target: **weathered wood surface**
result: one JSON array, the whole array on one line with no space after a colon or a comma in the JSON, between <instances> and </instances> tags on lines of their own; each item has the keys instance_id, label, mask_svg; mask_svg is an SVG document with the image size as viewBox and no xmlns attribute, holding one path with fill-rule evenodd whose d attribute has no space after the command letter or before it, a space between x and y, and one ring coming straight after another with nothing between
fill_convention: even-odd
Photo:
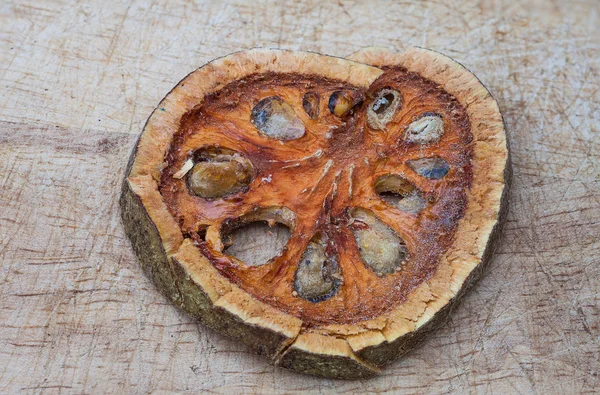
<instances>
[{"instance_id":1,"label":"weathered wood surface","mask_svg":"<svg viewBox=\"0 0 600 395\"><path fill-rule=\"evenodd\" d=\"M0 284L0 393L41 392L85 393L207 390L220 393L313 391L334 392L398 391L404 393L591 393L600 386L600 10L597 0L577 2L543 1L515 2L506 0L367 2L302 0L281 2L207 2L123 0L108 6L104 1L72 2L46 0L0 4ZM162 298L139 269L120 223L117 196L127 157L148 114L173 85L194 68L213 58L252 46L272 46L344 55L371 44L401 49L408 45L425 46L445 52L474 71L499 101L510 134L515 175L508 223L494 259L482 281L463 300L448 323L407 357L390 366L381 377L366 381L341 382L301 376L269 365L237 344L193 322Z\"/></svg>"}]
</instances>

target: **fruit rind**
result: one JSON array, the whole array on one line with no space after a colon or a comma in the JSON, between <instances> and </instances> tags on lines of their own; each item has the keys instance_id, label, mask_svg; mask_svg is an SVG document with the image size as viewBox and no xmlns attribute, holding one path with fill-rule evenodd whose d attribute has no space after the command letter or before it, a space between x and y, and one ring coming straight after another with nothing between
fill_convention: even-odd
<instances>
[{"instance_id":1,"label":"fruit rind","mask_svg":"<svg viewBox=\"0 0 600 395\"><path fill-rule=\"evenodd\" d=\"M163 294L189 314L219 332L239 340L255 351L268 356L273 363L304 373L337 378L361 378L378 374L378 367L398 357L416 345L426 333L439 326L464 292L480 276L483 267L490 259L506 213L511 171L507 143L501 116L497 104L477 79L459 64L444 56L428 50L412 49L400 54L378 49L365 50L350 56L356 63L323 55L285 51L256 49L231 55L212 62L187 76L162 101L149 119L133 154L122 190L120 202L125 229L141 265ZM440 84L469 110L475 141L475 166L473 189L469 197L469 207L484 213L485 219L468 210L459 225L456 242L440 263L440 271L410 294L408 301L393 311L366 322L348 325L330 325L311 332L304 331L300 320L254 299L248 294L226 280L199 252L189 239L185 239L164 205L157 189L165 153L178 126L178 120L207 94L217 91L223 86L248 74L271 71L326 74L330 77L367 87L382 71L359 63L369 63L377 67L404 67Z\"/></svg>"}]
</instances>

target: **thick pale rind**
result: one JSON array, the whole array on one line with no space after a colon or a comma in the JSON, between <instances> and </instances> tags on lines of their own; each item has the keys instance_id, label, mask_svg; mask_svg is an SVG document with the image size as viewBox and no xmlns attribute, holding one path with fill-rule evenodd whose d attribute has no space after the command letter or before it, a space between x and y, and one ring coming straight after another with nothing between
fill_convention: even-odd
<instances>
[{"instance_id":1,"label":"thick pale rind","mask_svg":"<svg viewBox=\"0 0 600 395\"><path fill-rule=\"evenodd\" d=\"M352 54L349 59L381 67L401 66L437 83L446 91L454 96L467 110L474 140L473 185L468 194L468 205L464 217L460 220L453 245L444 255L435 274L410 294L407 301L383 317L379 317L374 320L340 328L333 326L323 328L322 332L337 336L342 331L349 335L347 339L354 352L364 360L377 365L382 365L400 356L409 350L423 338L425 334L443 322L448 313L464 291L479 277L485 264L491 257L493 249L507 211L507 199L510 183L511 171L508 147L502 117L496 102L477 78L464 67L446 56L433 51L413 47L400 55L380 48L368 48ZM380 327L383 323L383 329L372 329L373 324Z\"/></svg>"}]
</instances>

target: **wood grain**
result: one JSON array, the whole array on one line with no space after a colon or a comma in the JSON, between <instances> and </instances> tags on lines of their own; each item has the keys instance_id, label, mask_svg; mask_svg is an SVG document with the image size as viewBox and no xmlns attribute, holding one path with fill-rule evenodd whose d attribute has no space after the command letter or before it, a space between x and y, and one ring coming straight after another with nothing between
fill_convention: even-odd
<instances>
[{"instance_id":1,"label":"wood grain","mask_svg":"<svg viewBox=\"0 0 600 395\"><path fill-rule=\"evenodd\" d=\"M69 393L175 391L209 391L219 393L344 392L459 393L594 393L599 385L600 357L600 28L600 11L596 0L571 2L533 0L523 5L508 0L367 2L302 0L281 2L207 2L123 0L109 6L98 0L83 3L55 0L0 3L0 253L0 393L30 392ZM311 50L342 56L372 44L400 49L412 44L440 50L470 68L498 99L511 141L514 175L509 218L496 255L482 281L465 297L446 326L434 333L422 346L370 381L341 382L302 376L271 366L239 345L196 324L161 297L137 265L119 220L117 196L127 157L151 109L183 76L208 60L239 49L261 46Z\"/></svg>"}]
</instances>

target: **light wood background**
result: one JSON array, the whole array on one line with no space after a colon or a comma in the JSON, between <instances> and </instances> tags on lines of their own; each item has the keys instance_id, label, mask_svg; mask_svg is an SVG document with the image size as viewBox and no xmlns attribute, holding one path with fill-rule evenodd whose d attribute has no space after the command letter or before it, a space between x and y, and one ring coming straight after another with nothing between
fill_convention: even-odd
<instances>
[{"instance_id":1,"label":"light wood background","mask_svg":"<svg viewBox=\"0 0 600 395\"><path fill-rule=\"evenodd\" d=\"M0 393L32 392L75 393L171 391L210 391L220 393L346 392L457 393L592 393L600 388L600 3L596 0L574 1L451 0L447 1L321 1L317 0L204 2L132 0L71 2L56 0L14 2L3 0L0 9ZM480 283L467 295L449 322L406 358L389 366L382 376L371 380L343 382L303 376L272 366L235 343L197 324L168 303L142 274L121 227L117 197L127 158L145 121L155 105L186 74L211 59L240 49L261 46L311 50L341 56L372 44L399 49L412 44L443 51L473 70L499 101L510 137L515 174L508 222L493 262Z\"/></svg>"}]
</instances>

